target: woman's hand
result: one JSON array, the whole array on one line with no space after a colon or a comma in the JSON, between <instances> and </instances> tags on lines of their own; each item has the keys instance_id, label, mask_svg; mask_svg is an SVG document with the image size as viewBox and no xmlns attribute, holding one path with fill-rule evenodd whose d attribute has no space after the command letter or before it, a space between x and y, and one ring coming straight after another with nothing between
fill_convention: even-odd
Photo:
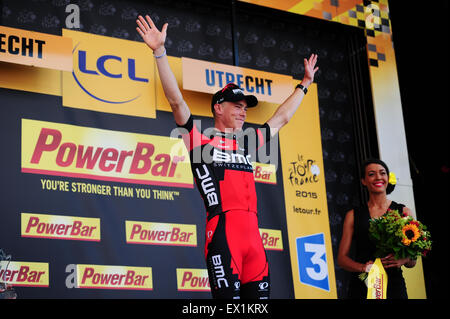
<instances>
[{"instance_id":1,"label":"woman's hand","mask_svg":"<svg viewBox=\"0 0 450 319\"><path fill-rule=\"evenodd\" d=\"M136 20L138 26L136 29L144 41L153 51L155 55L161 55L164 51L164 44L166 39L168 23L165 23L160 32L156 27L150 17L146 14L146 20L141 16L138 17L138 20Z\"/></svg>"},{"instance_id":2,"label":"woman's hand","mask_svg":"<svg viewBox=\"0 0 450 319\"><path fill-rule=\"evenodd\" d=\"M382 263L384 268L391 268L395 267L399 268L404 265L408 267L413 267L415 264L415 261L413 261L409 258L397 259L396 260L393 254L390 254L385 257L380 259ZM414 263L414 265L411 266L412 263Z\"/></svg>"},{"instance_id":3,"label":"woman's hand","mask_svg":"<svg viewBox=\"0 0 450 319\"><path fill-rule=\"evenodd\" d=\"M363 268L363 272L369 273L371 268L373 264L373 261L370 261L366 262Z\"/></svg>"}]
</instances>

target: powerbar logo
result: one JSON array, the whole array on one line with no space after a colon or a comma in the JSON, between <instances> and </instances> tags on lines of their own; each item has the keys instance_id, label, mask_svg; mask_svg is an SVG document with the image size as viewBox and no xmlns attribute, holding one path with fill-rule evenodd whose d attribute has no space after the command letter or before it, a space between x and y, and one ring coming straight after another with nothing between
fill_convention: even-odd
<instances>
[{"instance_id":1,"label":"powerbar logo","mask_svg":"<svg viewBox=\"0 0 450 319\"><path fill-rule=\"evenodd\" d=\"M210 286L209 282L208 273L206 269L196 269L176 268L177 278L177 285L178 291L210 291Z\"/></svg>"},{"instance_id":2,"label":"powerbar logo","mask_svg":"<svg viewBox=\"0 0 450 319\"><path fill-rule=\"evenodd\" d=\"M67 216L50 215L26 213L21 213L21 237L44 238L76 240L93 241L100 241L100 218L87 218Z\"/></svg>"},{"instance_id":3,"label":"powerbar logo","mask_svg":"<svg viewBox=\"0 0 450 319\"><path fill-rule=\"evenodd\" d=\"M253 163L254 171L254 176L255 182L265 183L270 184L277 184L276 173L276 166L273 164L268 164L256 162Z\"/></svg>"},{"instance_id":4,"label":"powerbar logo","mask_svg":"<svg viewBox=\"0 0 450 319\"><path fill-rule=\"evenodd\" d=\"M66 278L66 286L69 288L104 289L116 289L139 290L153 290L152 269L151 267L139 267L117 266L95 265L76 264L71 264L66 267L66 273L70 273Z\"/></svg>"},{"instance_id":5,"label":"powerbar logo","mask_svg":"<svg viewBox=\"0 0 450 319\"><path fill-rule=\"evenodd\" d=\"M184 147L174 147L179 143L183 145L182 140L168 137L121 132L56 123L22 119L22 172L29 173L63 176L130 183L183 187L193 188L193 179L189 163L189 157ZM171 152L172 147L177 150L177 155Z\"/></svg>"},{"instance_id":6,"label":"powerbar logo","mask_svg":"<svg viewBox=\"0 0 450 319\"><path fill-rule=\"evenodd\" d=\"M374 285L375 293L375 299L383 299L383 275L381 275L380 278L376 278L375 281Z\"/></svg>"},{"instance_id":7,"label":"powerbar logo","mask_svg":"<svg viewBox=\"0 0 450 319\"><path fill-rule=\"evenodd\" d=\"M386 285L385 280L385 276L382 274L375 274L375 276L371 278L368 279L368 286L367 299L385 299L384 290L384 285ZM371 267L378 267L375 265Z\"/></svg>"},{"instance_id":8,"label":"powerbar logo","mask_svg":"<svg viewBox=\"0 0 450 319\"><path fill-rule=\"evenodd\" d=\"M265 249L268 250L283 250L282 235L282 234L281 230L265 229L260 228L260 233L263 244Z\"/></svg>"},{"instance_id":9,"label":"powerbar logo","mask_svg":"<svg viewBox=\"0 0 450 319\"><path fill-rule=\"evenodd\" d=\"M132 221L126 221L126 242L136 244L164 245L183 246L197 246L197 236L196 225L180 224L157 223Z\"/></svg>"},{"instance_id":10,"label":"powerbar logo","mask_svg":"<svg viewBox=\"0 0 450 319\"><path fill-rule=\"evenodd\" d=\"M0 282L15 286L45 287L49 287L49 267L48 263L32 262L1 261L0 262Z\"/></svg>"}]
</instances>

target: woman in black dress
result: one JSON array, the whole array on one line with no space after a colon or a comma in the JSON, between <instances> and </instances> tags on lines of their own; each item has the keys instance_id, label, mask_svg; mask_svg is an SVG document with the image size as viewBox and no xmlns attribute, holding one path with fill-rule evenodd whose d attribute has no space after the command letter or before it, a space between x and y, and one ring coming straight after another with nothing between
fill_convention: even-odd
<instances>
[{"instance_id":1,"label":"woman in black dress","mask_svg":"<svg viewBox=\"0 0 450 319\"><path fill-rule=\"evenodd\" d=\"M347 212L343 226L343 232L339 248L338 257L338 265L342 268L352 273L349 289L349 298L364 299L367 297L367 288L364 282L359 279L358 275L363 272L368 272L375 259L375 245L369 238L369 219L379 217L386 213L388 209L395 210L411 215L411 210L404 205L395 202L388 199L386 195L393 191L394 185L389 184L389 170L387 166L383 161L376 159L370 159L365 162L362 168L362 184L367 187L369 198L368 202L361 206ZM402 274L401 265L410 268L415 267L416 261L408 258L396 260L392 253L387 256L380 258L388 277L388 283L386 295L388 299L408 299L404 278ZM354 258L350 257L350 248L354 244Z\"/></svg>"}]
</instances>

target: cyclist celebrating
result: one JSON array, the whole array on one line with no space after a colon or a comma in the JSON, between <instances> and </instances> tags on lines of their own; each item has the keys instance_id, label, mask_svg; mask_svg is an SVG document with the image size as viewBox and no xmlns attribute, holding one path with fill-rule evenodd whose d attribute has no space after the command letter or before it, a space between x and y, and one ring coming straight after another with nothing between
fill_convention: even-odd
<instances>
[{"instance_id":1,"label":"cyclist celebrating","mask_svg":"<svg viewBox=\"0 0 450 319\"><path fill-rule=\"evenodd\" d=\"M137 22L137 30L145 42L153 52L165 95L171 107L177 125L184 133L183 138L190 154L192 171L207 211L205 255L211 289L213 298L237 299L241 298L268 299L270 290L269 269L265 252L259 232L257 216L257 200L250 154L269 141L293 116L313 80L316 70L317 55L312 54L309 59L304 59L305 73L303 80L294 91L277 109L271 118L262 126L256 129L256 142L251 145L242 133L242 127L245 121L247 108L257 106L258 100L254 95L247 95L236 85L231 82L212 96L211 107L214 118L214 128L210 137L199 131L195 124L189 108L184 100L174 75L167 60L165 45L168 23L164 24L160 32L148 15L144 18L139 16Z\"/></svg>"}]
</instances>

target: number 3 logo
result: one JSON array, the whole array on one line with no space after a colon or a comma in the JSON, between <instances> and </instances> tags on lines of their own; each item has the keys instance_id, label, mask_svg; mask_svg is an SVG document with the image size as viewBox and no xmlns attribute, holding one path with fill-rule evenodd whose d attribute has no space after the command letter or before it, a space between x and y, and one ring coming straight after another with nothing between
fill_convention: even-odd
<instances>
[{"instance_id":1,"label":"number 3 logo","mask_svg":"<svg viewBox=\"0 0 450 319\"><path fill-rule=\"evenodd\" d=\"M296 240L300 282L307 285L329 291L328 268L327 263L325 242L323 233L302 237L298 237Z\"/></svg>"}]
</instances>

